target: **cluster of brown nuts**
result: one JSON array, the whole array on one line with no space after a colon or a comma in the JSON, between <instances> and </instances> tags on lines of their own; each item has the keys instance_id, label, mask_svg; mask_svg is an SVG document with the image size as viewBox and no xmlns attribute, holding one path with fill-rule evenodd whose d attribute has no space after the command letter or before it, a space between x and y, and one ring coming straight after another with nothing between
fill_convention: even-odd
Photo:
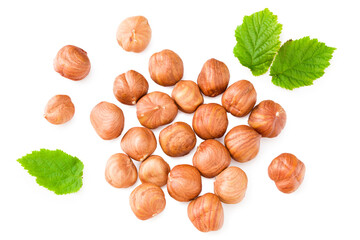
<instances>
[{"instance_id":1,"label":"cluster of brown nuts","mask_svg":"<svg viewBox=\"0 0 360 240\"><path fill-rule=\"evenodd\" d=\"M248 181L246 173L238 167L230 165L232 159L241 163L249 161L258 154L262 137L272 138L279 135L286 123L286 112L280 105L270 100L265 100L256 105L257 95L253 85L248 80L240 80L228 87L230 74L226 64L216 59L206 60L196 82L182 79L184 70L182 59L172 50L164 50L152 55L149 61L149 70L151 79L158 84L164 86L174 86L171 96L161 92L148 93L149 85L144 76L135 71L131 70L116 77L113 87L113 93L119 102L129 105L136 105L136 115L142 127L133 127L123 135L120 145L125 154L119 153L112 155L107 162L105 172L105 180L115 188L126 188L134 185L139 175L142 183L134 189L130 195L130 206L136 217L144 221L162 212L166 204L165 196L161 187L167 185L168 194L177 201L188 202L188 217L195 227L202 232L215 231L222 227L224 219L222 203L231 204L239 203L245 196ZM304 179L305 165L292 154L284 153L274 159L267 170L270 177L281 192L290 193L296 190ZM101 102L92 109L90 116L91 123L98 135L105 140L115 139L121 135L124 127L124 114L117 105L107 102ZM125 19L120 25L117 34L118 44L127 51L142 52L150 42L151 30L146 17L139 16ZM55 70L65 77L79 81L89 73L90 63L85 51L73 46L66 46L59 51L54 63ZM177 115L178 109L186 113L193 113L192 127L183 122L176 122L162 129L159 135L159 143L164 153L171 157L180 157L189 153L196 145L196 135L203 139L193 156L193 165L181 164L170 169L169 164L160 156L152 155L157 147L157 141L152 129L171 123ZM58 95L50 100L45 111L46 120L54 124L61 124L70 120L74 114L74 106L68 96ZM228 126L227 111L237 117L243 117L249 114L248 125L238 125L226 133ZM202 177L214 179L214 193L209 193L199 196L202 190ZM214 97L222 94L222 105L213 103L205 104L203 96ZM131 159L141 162L139 172ZM224 145L216 139L225 135Z\"/></svg>"}]
</instances>

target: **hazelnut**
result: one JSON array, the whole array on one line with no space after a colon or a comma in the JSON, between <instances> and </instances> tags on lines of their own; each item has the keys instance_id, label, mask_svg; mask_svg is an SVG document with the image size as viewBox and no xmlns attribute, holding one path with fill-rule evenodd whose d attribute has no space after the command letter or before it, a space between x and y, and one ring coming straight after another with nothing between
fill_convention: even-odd
<instances>
[{"instance_id":1,"label":"hazelnut","mask_svg":"<svg viewBox=\"0 0 360 240\"><path fill-rule=\"evenodd\" d=\"M222 96L222 104L226 110L236 117L241 117L247 115L253 108L256 102L257 98L257 94L252 83L246 80L240 80L231 85L224 93Z\"/></svg>"},{"instance_id":2,"label":"hazelnut","mask_svg":"<svg viewBox=\"0 0 360 240\"><path fill-rule=\"evenodd\" d=\"M170 86L175 85L178 81L182 79L184 70L182 61L180 57L174 52L166 49L160 52L154 53L151 57L149 61L149 70L151 78L158 84L164 86Z\"/></svg>"},{"instance_id":3,"label":"hazelnut","mask_svg":"<svg viewBox=\"0 0 360 240\"><path fill-rule=\"evenodd\" d=\"M141 97L147 94L149 86L147 80L139 73L133 70L130 70L118 76L115 80L113 86L113 92L117 100L124 104L130 105L134 105Z\"/></svg>"},{"instance_id":4,"label":"hazelnut","mask_svg":"<svg viewBox=\"0 0 360 240\"><path fill-rule=\"evenodd\" d=\"M159 135L159 140L162 150L163 148L164 153L172 157L176 157L183 156L187 154L195 147L196 143L196 136L191 127L187 123L181 122L176 122L162 130Z\"/></svg>"},{"instance_id":5,"label":"hazelnut","mask_svg":"<svg viewBox=\"0 0 360 240\"><path fill-rule=\"evenodd\" d=\"M198 77L197 82L203 94L210 97L214 97L219 95L225 91L228 85L230 78L230 74L226 64L213 58L211 59L207 60L203 66L201 71Z\"/></svg>"},{"instance_id":6,"label":"hazelnut","mask_svg":"<svg viewBox=\"0 0 360 240\"><path fill-rule=\"evenodd\" d=\"M106 166L105 173L105 178L108 183L114 187L119 188L126 188L131 186L134 185L137 180L137 171L135 166L131 159L126 155L122 153L118 153L113 155L108 159Z\"/></svg>"},{"instance_id":7,"label":"hazelnut","mask_svg":"<svg viewBox=\"0 0 360 240\"><path fill-rule=\"evenodd\" d=\"M269 176L275 183L277 187L281 192L286 193L291 193L297 190L304 178L305 172L305 167L304 163L300 161L297 157L292 154L288 153L283 153L274 159L271 163L268 168L268 172Z\"/></svg>"},{"instance_id":8,"label":"hazelnut","mask_svg":"<svg viewBox=\"0 0 360 240\"><path fill-rule=\"evenodd\" d=\"M148 128L153 129L158 127L172 122L175 118L178 112L178 109L173 99L168 95L164 93L160 92L153 92L146 95L139 100L136 106L137 114L138 119L141 124L142 125Z\"/></svg>"},{"instance_id":9,"label":"hazelnut","mask_svg":"<svg viewBox=\"0 0 360 240\"><path fill-rule=\"evenodd\" d=\"M143 183L135 188L130 195L130 205L132 210L137 218L141 220L146 220L155 216L162 212L164 210L166 203L165 195L161 188L154 184L150 183Z\"/></svg>"},{"instance_id":10,"label":"hazelnut","mask_svg":"<svg viewBox=\"0 0 360 240\"><path fill-rule=\"evenodd\" d=\"M189 201L193 199L199 195L202 189L201 175L198 170L194 167L186 164L181 164L183 165L178 165L173 168L168 175L167 188L169 195L178 201L184 202Z\"/></svg>"},{"instance_id":11,"label":"hazelnut","mask_svg":"<svg viewBox=\"0 0 360 240\"><path fill-rule=\"evenodd\" d=\"M256 132L255 130L248 126L244 125L240 125L233 128L228 132L224 139L225 145L229 151L233 159L239 162L246 162L252 159L257 155L259 151L261 135Z\"/></svg>"},{"instance_id":12,"label":"hazelnut","mask_svg":"<svg viewBox=\"0 0 360 240\"><path fill-rule=\"evenodd\" d=\"M175 86L172 92L172 98L174 99L180 110L186 113L192 113L202 104L204 100L202 95L198 86L195 82L188 80L180 80Z\"/></svg>"},{"instance_id":13,"label":"hazelnut","mask_svg":"<svg viewBox=\"0 0 360 240\"><path fill-rule=\"evenodd\" d=\"M193 164L200 172L204 177L211 178L216 176L227 167L228 167L231 161L231 157L228 151L225 146L216 140L210 139L201 143L197 149L193 157Z\"/></svg>"},{"instance_id":14,"label":"hazelnut","mask_svg":"<svg viewBox=\"0 0 360 240\"><path fill-rule=\"evenodd\" d=\"M152 32L150 27L146 18L142 16L135 16L124 19L120 24L117 31L117 39L118 43L125 51L132 52L137 52L135 53L141 52L147 47L150 41Z\"/></svg>"},{"instance_id":15,"label":"hazelnut","mask_svg":"<svg viewBox=\"0 0 360 240\"><path fill-rule=\"evenodd\" d=\"M272 138L278 136L284 127L286 123L286 113L284 109L277 103L271 100L266 100L259 103L252 111L249 117L248 121L249 125L253 128L264 137Z\"/></svg>"},{"instance_id":16,"label":"hazelnut","mask_svg":"<svg viewBox=\"0 0 360 240\"><path fill-rule=\"evenodd\" d=\"M226 111L221 105L214 103L204 104L199 107L195 112L192 123L193 128L196 134L201 138L205 140L207 139L218 138L222 137L225 133L228 125L228 120Z\"/></svg>"},{"instance_id":17,"label":"hazelnut","mask_svg":"<svg viewBox=\"0 0 360 240\"><path fill-rule=\"evenodd\" d=\"M161 157L156 155L151 155L153 156L148 157L145 161L141 162L139 169L139 177L142 183L152 183L160 187L165 185L167 183L168 175L169 171L170 173L170 167L168 163Z\"/></svg>"},{"instance_id":18,"label":"hazelnut","mask_svg":"<svg viewBox=\"0 0 360 240\"><path fill-rule=\"evenodd\" d=\"M122 110L114 104L107 102L103 101L96 105L92 110L90 116L91 123L97 133L101 138L105 140L109 140L114 139L120 136L123 130L124 126L124 116Z\"/></svg>"},{"instance_id":19,"label":"hazelnut","mask_svg":"<svg viewBox=\"0 0 360 240\"><path fill-rule=\"evenodd\" d=\"M218 196L221 201L225 203L232 204L238 203L244 198L247 187L248 180L246 175L244 171L237 167L233 166L227 168L218 175L215 180L214 185L214 193Z\"/></svg>"},{"instance_id":20,"label":"hazelnut","mask_svg":"<svg viewBox=\"0 0 360 240\"><path fill-rule=\"evenodd\" d=\"M82 49L71 45L67 45L60 49L55 58L53 63L55 71L59 73L63 77L76 81L81 80L87 76L90 71L91 66L90 61L88 57L86 52Z\"/></svg>"},{"instance_id":21,"label":"hazelnut","mask_svg":"<svg viewBox=\"0 0 360 240\"><path fill-rule=\"evenodd\" d=\"M72 102L70 97L66 95L56 95L49 100L45 108L45 112L44 115L45 119L51 123L56 125L65 123L72 119L73 115L74 117L75 109L74 105Z\"/></svg>"},{"instance_id":22,"label":"hazelnut","mask_svg":"<svg viewBox=\"0 0 360 240\"><path fill-rule=\"evenodd\" d=\"M189 219L198 230L202 232L216 231L221 229L224 220L224 216L222 204L217 196L211 193L207 193L190 202L187 210Z\"/></svg>"},{"instance_id":23,"label":"hazelnut","mask_svg":"<svg viewBox=\"0 0 360 240\"><path fill-rule=\"evenodd\" d=\"M154 133L150 130L146 128L142 127L133 127L126 132L121 141L121 147L123 151L133 159L139 161L143 161L154 152L157 146L156 139Z\"/></svg>"}]
</instances>

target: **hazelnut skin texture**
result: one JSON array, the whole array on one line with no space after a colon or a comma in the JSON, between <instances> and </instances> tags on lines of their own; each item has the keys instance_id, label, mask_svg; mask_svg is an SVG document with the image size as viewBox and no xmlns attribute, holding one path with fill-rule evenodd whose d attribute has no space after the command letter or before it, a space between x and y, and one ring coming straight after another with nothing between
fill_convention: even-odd
<instances>
[{"instance_id":1,"label":"hazelnut skin texture","mask_svg":"<svg viewBox=\"0 0 360 240\"><path fill-rule=\"evenodd\" d=\"M123 130L124 126L124 118L123 111L118 107L114 104L107 102L103 101L96 105L92 110L90 116L91 123L94 128L96 132L101 138L105 140L109 140L114 139L120 136Z\"/></svg>"},{"instance_id":2,"label":"hazelnut skin texture","mask_svg":"<svg viewBox=\"0 0 360 240\"><path fill-rule=\"evenodd\" d=\"M148 157L145 161L141 162L139 169L139 177L142 183L152 183L160 187L164 186L167 182L168 176L169 171L170 173L170 167L168 163L161 157L156 155L151 155L153 156Z\"/></svg>"},{"instance_id":3,"label":"hazelnut skin texture","mask_svg":"<svg viewBox=\"0 0 360 240\"><path fill-rule=\"evenodd\" d=\"M202 104L204 100L202 95L198 86L195 82L188 80L180 80L175 86L172 92L172 98L174 99L180 110L186 113L192 113Z\"/></svg>"},{"instance_id":4,"label":"hazelnut skin texture","mask_svg":"<svg viewBox=\"0 0 360 240\"><path fill-rule=\"evenodd\" d=\"M149 67L150 77L158 84L162 86L170 86L175 85L178 81L182 79L184 70L183 63L180 57L174 52L170 50L165 49L165 50L153 54L150 58L149 63Z\"/></svg>"},{"instance_id":5,"label":"hazelnut skin texture","mask_svg":"<svg viewBox=\"0 0 360 240\"><path fill-rule=\"evenodd\" d=\"M156 150L157 144L156 139L154 133L150 130L146 128L142 127L133 127L126 132L123 137L121 141L121 147L123 151L133 159L139 161L143 161L149 156Z\"/></svg>"},{"instance_id":6,"label":"hazelnut skin texture","mask_svg":"<svg viewBox=\"0 0 360 240\"><path fill-rule=\"evenodd\" d=\"M153 217L157 215L163 211L166 205L166 201L164 193L161 188L154 184L150 183L143 183L134 189L130 195L129 199L131 208L136 217L141 220L146 220Z\"/></svg>"},{"instance_id":7,"label":"hazelnut skin texture","mask_svg":"<svg viewBox=\"0 0 360 240\"><path fill-rule=\"evenodd\" d=\"M141 98L137 103L136 107L137 113L137 117L141 125L142 125L148 128L153 129L158 127L172 122L175 118L178 112L178 109L173 99L168 95L164 93L156 91L148 94Z\"/></svg>"},{"instance_id":8,"label":"hazelnut skin texture","mask_svg":"<svg viewBox=\"0 0 360 240\"><path fill-rule=\"evenodd\" d=\"M150 27L146 18L142 16L134 16L124 19L120 24L117 31L117 36L116 34L118 44L126 51L130 52L134 52L138 53L143 51L148 45L151 39L152 32Z\"/></svg>"},{"instance_id":9,"label":"hazelnut skin texture","mask_svg":"<svg viewBox=\"0 0 360 240\"><path fill-rule=\"evenodd\" d=\"M246 162L254 158L259 152L261 135L256 132L255 130L248 126L244 125L240 125L233 128L228 132L224 139L225 145L229 151L233 159L239 162Z\"/></svg>"},{"instance_id":10,"label":"hazelnut skin texture","mask_svg":"<svg viewBox=\"0 0 360 240\"><path fill-rule=\"evenodd\" d=\"M284 127L286 123L286 113L284 109L277 103L271 100L266 100L259 103L252 111L249 117L248 121L249 125L253 128L264 137L272 138L278 136Z\"/></svg>"},{"instance_id":11,"label":"hazelnut skin texture","mask_svg":"<svg viewBox=\"0 0 360 240\"><path fill-rule=\"evenodd\" d=\"M233 166L227 168L218 175L215 180L214 185L214 192L219 198L223 202L229 204L235 204L240 202L245 196L248 181L247 176L244 171L237 167Z\"/></svg>"},{"instance_id":12,"label":"hazelnut skin texture","mask_svg":"<svg viewBox=\"0 0 360 240\"><path fill-rule=\"evenodd\" d=\"M222 137L225 133L228 125L228 121L227 114L225 108L218 104L214 103L204 104L199 107L195 112L194 117L193 115L192 125L195 132L199 137L205 140L207 139L218 138Z\"/></svg>"},{"instance_id":13,"label":"hazelnut skin texture","mask_svg":"<svg viewBox=\"0 0 360 240\"><path fill-rule=\"evenodd\" d=\"M253 108L256 102L257 98L257 94L254 87L251 82L245 80L241 80L236 82L226 89L226 90L222 96L222 104L226 110L234 116L238 117L242 117L248 114Z\"/></svg>"},{"instance_id":14,"label":"hazelnut skin texture","mask_svg":"<svg viewBox=\"0 0 360 240\"><path fill-rule=\"evenodd\" d=\"M225 91L228 85L230 78L230 74L226 64L213 58L205 62L200 73L198 77L197 82L203 94L210 97L214 97L219 95Z\"/></svg>"},{"instance_id":15,"label":"hazelnut skin texture","mask_svg":"<svg viewBox=\"0 0 360 240\"><path fill-rule=\"evenodd\" d=\"M66 95L56 95L49 100L45 108L44 117L47 121L51 123L56 125L63 124L67 122L73 118L75 112L75 108L73 103L72 102L70 97Z\"/></svg>"},{"instance_id":16,"label":"hazelnut skin texture","mask_svg":"<svg viewBox=\"0 0 360 240\"><path fill-rule=\"evenodd\" d=\"M115 96L118 101L124 104L130 105L134 105L141 97L147 94L149 86L147 80L139 73L133 70L130 70L118 76L115 80L113 86L113 92Z\"/></svg>"},{"instance_id":17,"label":"hazelnut skin texture","mask_svg":"<svg viewBox=\"0 0 360 240\"><path fill-rule=\"evenodd\" d=\"M198 230L202 232L216 231L222 228L224 219L224 215L223 208L221 202L217 196L211 193L207 193L190 202L187 210L189 219Z\"/></svg>"},{"instance_id":18,"label":"hazelnut skin texture","mask_svg":"<svg viewBox=\"0 0 360 240\"><path fill-rule=\"evenodd\" d=\"M301 184L304 178L305 172L305 166L303 162L298 159L295 155L288 153L283 153L274 159L271 163L268 168L268 172L269 176L275 183L277 187L281 192L286 193L291 193L297 190Z\"/></svg>"},{"instance_id":19,"label":"hazelnut skin texture","mask_svg":"<svg viewBox=\"0 0 360 240\"><path fill-rule=\"evenodd\" d=\"M193 199L199 195L202 189L201 175L197 169L193 166L185 164L181 164L174 167L170 172L168 176L167 187L168 192L170 196L176 200L181 202L185 202L189 201Z\"/></svg>"},{"instance_id":20,"label":"hazelnut skin texture","mask_svg":"<svg viewBox=\"0 0 360 240\"><path fill-rule=\"evenodd\" d=\"M63 77L76 81L84 79L88 74L90 72L91 64L86 52L82 49L72 45L67 45L60 49L55 58L53 63L55 71L59 73Z\"/></svg>"},{"instance_id":21,"label":"hazelnut skin texture","mask_svg":"<svg viewBox=\"0 0 360 240\"><path fill-rule=\"evenodd\" d=\"M105 178L108 183L114 187L119 188L126 188L131 186L134 185L137 180L137 176L138 176L136 167L135 166L131 159L126 155L121 153L119 153L112 155L108 160L106 165L105 174Z\"/></svg>"},{"instance_id":22,"label":"hazelnut skin texture","mask_svg":"<svg viewBox=\"0 0 360 240\"><path fill-rule=\"evenodd\" d=\"M195 147L196 143L196 136L191 127L187 123L181 122L176 122L162 130L159 135L159 141L162 149L166 155L173 157L178 157L183 156L187 154Z\"/></svg>"},{"instance_id":23,"label":"hazelnut skin texture","mask_svg":"<svg viewBox=\"0 0 360 240\"><path fill-rule=\"evenodd\" d=\"M231 162L231 158L230 154L225 146L218 141L213 139L209 139L201 143L197 149L193 157L193 164L200 172L204 177L211 178L216 176L222 171L229 166L230 162Z\"/></svg>"}]
</instances>

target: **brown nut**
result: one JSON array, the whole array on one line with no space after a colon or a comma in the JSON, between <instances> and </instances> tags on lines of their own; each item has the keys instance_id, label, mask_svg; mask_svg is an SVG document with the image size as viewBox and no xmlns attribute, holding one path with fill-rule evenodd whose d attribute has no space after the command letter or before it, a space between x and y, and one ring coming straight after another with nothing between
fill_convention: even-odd
<instances>
[{"instance_id":1,"label":"brown nut","mask_svg":"<svg viewBox=\"0 0 360 240\"><path fill-rule=\"evenodd\" d=\"M186 164L181 164L183 165L178 165L173 168L168 175L167 188L169 195L178 201L184 202L189 201L193 199L199 195L202 189L201 175L198 170L194 167Z\"/></svg>"},{"instance_id":2,"label":"brown nut","mask_svg":"<svg viewBox=\"0 0 360 240\"><path fill-rule=\"evenodd\" d=\"M225 91L228 85L230 78L230 74L226 64L213 58L211 59L207 60L203 66L201 71L198 77L197 82L203 94L210 97L214 97L219 95Z\"/></svg>"},{"instance_id":3,"label":"brown nut","mask_svg":"<svg viewBox=\"0 0 360 240\"><path fill-rule=\"evenodd\" d=\"M172 122L175 118L178 112L178 108L173 100L170 96L164 93L155 91L146 95L139 100L136 106L137 113L137 117L141 125L142 125L148 128L153 129L158 127Z\"/></svg>"},{"instance_id":4,"label":"brown nut","mask_svg":"<svg viewBox=\"0 0 360 240\"><path fill-rule=\"evenodd\" d=\"M53 63L55 71L59 73L63 77L76 81L81 80L87 76L90 71L91 66L90 61L88 57L86 52L82 49L71 45L67 45L60 49L55 58Z\"/></svg>"},{"instance_id":5,"label":"brown nut","mask_svg":"<svg viewBox=\"0 0 360 240\"><path fill-rule=\"evenodd\" d=\"M159 135L159 140L162 150L163 148L164 153L172 157L176 157L183 156L187 154L195 147L196 143L196 138L195 134L192 129L187 123L181 122L177 122L170 125L162 130Z\"/></svg>"},{"instance_id":6,"label":"brown nut","mask_svg":"<svg viewBox=\"0 0 360 240\"><path fill-rule=\"evenodd\" d=\"M123 151L133 159L139 161L143 161L154 152L157 146L156 139L154 133L150 130L146 128L142 127L133 127L126 132L121 141L121 147Z\"/></svg>"},{"instance_id":7,"label":"brown nut","mask_svg":"<svg viewBox=\"0 0 360 240\"><path fill-rule=\"evenodd\" d=\"M305 167L304 163L300 161L297 157L292 154L288 153L283 153L274 159L271 163L268 168L268 172L269 176L275 183L277 187L281 192L286 193L291 193L297 190L301 184L304 178L305 172Z\"/></svg>"},{"instance_id":8,"label":"brown nut","mask_svg":"<svg viewBox=\"0 0 360 240\"><path fill-rule=\"evenodd\" d=\"M146 220L155 216L162 212L164 210L166 203L165 195L161 188L154 184L150 183L143 183L134 189L130 195L130 205L133 212L138 219L142 220Z\"/></svg>"},{"instance_id":9,"label":"brown nut","mask_svg":"<svg viewBox=\"0 0 360 240\"><path fill-rule=\"evenodd\" d=\"M271 100L266 100L261 102L254 108L249 117L248 121L249 125L253 128L264 137L272 138L278 136L284 127L286 123L286 113L284 109L277 103Z\"/></svg>"},{"instance_id":10,"label":"brown nut","mask_svg":"<svg viewBox=\"0 0 360 240\"><path fill-rule=\"evenodd\" d=\"M254 87L250 81L244 80L240 80L231 85L224 93L222 96L222 104L226 110L236 117L241 117L247 115L253 108L256 102L257 98L257 94Z\"/></svg>"},{"instance_id":11,"label":"brown nut","mask_svg":"<svg viewBox=\"0 0 360 240\"><path fill-rule=\"evenodd\" d=\"M141 162L139 169L139 177L142 183L152 183L160 187L165 185L167 183L168 175L169 171L170 173L170 167L168 163L161 157L156 155L151 155L153 156L148 157L145 161Z\"/></svg>"},{"instance_id":12,"label":"brown nut","mask_svg":"<svg viewBox=\"0 0 360 240\"><path fill-rule=\"evenodd\" d=\"M56 125L65 123L72 119L73 115L74 117L75 109L74 105L72 102L70 97L66 95L56 95L49 100L45 108L44 117L45 119L51 123Z\"/></svg>"},{"instance_id":13,"label":"brown nut","mask_svg":"<svg viewBox=\"0 0 360 240\"><path fill-rule=\"evenodd\" d=\"M130 105L134 105L141 97L147 94L149 86L147 80L139 73L133 70L130 70L118 76L115 80L113 86L113 92L117 100L124 104Z\"/></svg>"},{"instance_id":14,"label":"brown nut","mask_svg":"<svg viewBox=\"0 0 360 240\"><path fill-rule=\"evenodd\" d=\"M247 187L248 180L246 175L244 171L237 167L233 166L227 168L218 175L215 180L214 185L214 192L219 198L223 202L229 204L233 204L238 203L244 198Z\"/></svg>"},{"instance_id":15,"label":"brown nut","mask_svg":"<svg viewBox=\"0 0 360 240\"><path fill-rule=\"evenodd\" d=\"M134 164L130 158L126 155L121 153L119 153L112 155L108 160L106 165L105 174L105 178L108 183L114 187L119 188L126 188L131 186L134 185L137 180L137 170Z\"/></svg>"},{"instance_id":16,"label":"brown nut","mask_svg":"<svg viewBox=\"0 0 360 240\"><path fill-rule=\"evenodd\" d=\"M194 200L189 203L187 213L188 211L188 216L190 220L197 229L202 232L216 231L221 229L224 220L224 216L222 204L217 196L211 193L207 193Z\"/></svg>"},{"instance_id":17,"label":"brown nut","mask_svg":"<svg viewBox=\"0 0 360 240\"><path fill-rule=\"evenodd\" d=\"M180 110L186 113L191 113L195 111L203 102L204 100L202 95L198 86L195 82L188 80L180 80L175 86L172 92L172 98L174 99Z\"/></svg>"},{"instance_id":18,"label":"brown nut","mask_svg":"<svg viewBox=\"0 0 360 240\"><path fill-rule=\"evenodd\" d=\"M193 164L200 172L204 177L211 178L216 176L222 171L229 166L230 162L231 162L231 158L230 154L225 146L218 141L213 139L209 139L201 143L197 149L193 157Z\"/></svg>"},{"instance_id":19,"label":"brown nut","mask_svg":"<svg viewBox=\"0 0 360 240\"><path fill-rule=\"evenodd\" d=\"M183 63L180 57L174 52L166 49L160 52L154 53L151 57L149 61L149 67L150 77L158 84L164 86L170 86L175 85L178 81L182 79L184 70Z\"/></svg>"},{"instance_id":20,"label":"brown nut","mask_svg":"<svg viewBox=\"0 0 360 240\"><path fill-rule=\"evenodd\" d=\"M116 34L118 44L126 51L131 52L137 52L135 53L141 52L147 47L151 39L151 34L152 32L150 27L146 18L142 16L135 16L124 19L120 24L117 31L117 36Z\"/></svg>"},{"instance_id":21,"label":"brown nut","mask_svg":"<svg viewBox=\"0 0 360 240\"><path fill-rule=\"evenodd\" d=\"M192 123L193 128L196 134L201 138L205 140L207 139L218 138L222 137L225 133L228 125L228 120L226 111L221 105L214 103L204 104L199 107L195 112Z\"/></svg>"},{"instance_id":22,"label":"brown nut","mask_svg":"<svg viewBox=\"0 0 360 240\"><path fill-rule=\"evenodd\" d=\"M101 138L105 140L109 140L114 139L120 136L123 130L124 126L124 116L122 110L114 104L107 102L103 101L96 105L92 110L90 116L91 123L97 133Z\"/></svg>"},{"instance_id":23,"label":"brown nut","mask_svg":"<svg viewBox=\"0 0 360 240\"><path fill-rule=\"evenodd\" d=\"M229 151L233 159L239 162L246 162L254 158L259 152L261 135L256 132L255 130L248 126L244 125L240 125L235 127L228 132L224 139L225 145Z\"/></svg>"}]
</instances>

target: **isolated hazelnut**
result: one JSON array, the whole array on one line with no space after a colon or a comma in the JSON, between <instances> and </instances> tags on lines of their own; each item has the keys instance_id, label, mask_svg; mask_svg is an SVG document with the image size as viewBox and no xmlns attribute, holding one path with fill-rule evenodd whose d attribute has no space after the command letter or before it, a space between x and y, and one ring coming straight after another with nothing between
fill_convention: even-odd
<instances>
[{"instance_id":1,"label":"isolated hazelnut","mask_svg":"<svg viewBox=\"0 0 360 240\"><path fill-rule=\"evenodd\" d=\"M226 111L221 105L214 103L204 104L199 107L195 112L194 117L193 115L192 125L195 132L199 137L205 140L206 139L218 138L222 137L225 133L228 125L228 120Z\"/></svg>"},{"instance_id":2,"label":"isolated hazelnut","mask_svg":"<svg viewBox=\"0 0 360 240\"><path fill-rule=\"evenodd\" d=\"M187 123L181 122L177 122L170 125L162 130L159 135L159 140L162 150L163 148L164 153L172 157L176 157L183 156L187 154L195 147L196 143L196 136L191 127Z\"/></svg>"},{"instance_id":3,"label":"isolated hazelnut","mask_svg":"<svg viewBox=\"0 0 360 240\"><path fill-rule=\"evenodd\" d=\"M203 102L204 100L202 95L198 86L195 82L188 80L180 80L175 86L172 92L172 98L174 99L180 110L186 113L191 113L195 111Z\"/></svg>"},{"instance_id":4,"label":"isolated hazelnut","mask_svg":"<svg viewBox=\"0 0 360 240\"><path fill-rule=\"evenodd\" d=\"M142 16L132 16L134 17L129 17L122 21L119 26L117 32L117 39L118 43L125 51L134 52L138 53L143 51L148 45L150 41L152 32L150 27L146 18Z\"/></svg>"},{"instance_id":5,"label":"isolated hazelnut","mask_svg":"<svg viewBox=\"0 0 360 240\"><path fill-rule=\"evenodd\" d=\"M82 49L71 45L67 45L60 49L55 58L53 63L55 71L59 73L63 77L76 81L81 80L87 76L90 71L91 66L90 61L88 57L86 52Z\"/></svg>"},{"instance_id":6,"label":"isolated hazelnut","mask_svg":"<svg viewBox=\"0 0 360 240\"><path fill-rule=\"evenodd\" d=\"M126 188L131 186L134 185L137 180L137 171L135 166L131 159L126 155L122 153L118 153L113 155L108 159L106 166L105 173L105 178L108 183L114 187L119 188Z\"/></svg>"},{"instance_id":7,"label":"isolated hazelnut","mask_svg":"<svg viewBox=\"0 0 360 240\"><path fill-rule=\"evenodd\" d=\"M97 133L101 138L105 140L109 140L114 139L120 136L123 130L124 126L124 116L122 110L114 104L107 102L103 101L96 105L92 110L90 116L91 123Z\"/></svg>"},{"instance_id":8,"label":"isolated hazelnut","mask_svg":"<svg viewBox=\"0 0 360 240\"><path fill-rule=\"evenodd\" d=\"M142 183L152 183L160 187L165 185L167 183L168 175L169 171L170 173L170 167L168 163L161 157L156 155L151 155L153 156L148 157L145 161L141 162L139 169L139 177Z\"/></svg>"},{"instance_id":9,"label":"isolated hazelnut","mask_svg":"<svg viewBox=\"0 0 360 240\"><path fill-rule=\"evenodd\" d=\"M227 168L218 175L215 180L214 185L214 192L219 198L222 202L230 204L234 204L240 202L244 198L247 187L248 180L246 175L244 171L237 167L233 166Z\"/></svg>"},{"instance_id":10,"label":"isolated hazelnut","mask_svg":"<svg viewBox=\"0 0 360 240\"><path fill-rule=\"evenodd\" d=\"M271 100L266 100L259 103L252 111L249 117L248 121L249 125L262 135L264 137L272 138L278 136L284 127L286 123L286 113L284 109L277 103Z\"/></svg>"},{"instance_id":11,"label":"isolated hazelnut","mask_svg":"<svg viewBox=\"0 0 360 240\"><path fill-rule=\"evenodd\" d=\"M203 94L210 97L214 97L219 95L225 91L228 85L230 78L230 74L226 64L213 58L211 59L207 60L203 66L201 71L198 77L197 82Z\"/></svg>"},{"instance_id":12,"label":"isolated hazelnut","mask_svg":"<svg viewBox=\"0 0 360 240\"><path fill-rule=\"evenodd\" d=\"M180 57L174 52L166 49L160 52L155 53L150 57L149 64L149 70L151 78L158 84L164 86L170 86L175 85L178 81L182 79L184 70L183 63Z\"/></svg>"},{"instance_id":13,"label":"isolated hazelnut","mask_svg":"<svg viewBox=\"0 0 360 240\"><path fill-rule=\"evenodd\" d=\"M233 159L239 162L246 162L254 158L259 152L261 135L256 132L255 130L248 126L244 125L240 125L233 128L228 132L224 139L225 145L229 151Z\"/></svg>"},{"instance_id":14,"label":"isolated hazelnut","mask_svg":"<svg viewBox=\"0 0 360 240\"><path fill-rule=\"evenodd\" d=\"M277 187L281 192L286 193L291 193L297 190L304 178L305 172L305 167L304 163L299 160L295 155L288 153L283 153L274 159L271 163L268 168L268 172L269 176L275 183Z\"/></svg>"},{"instance_id":15,"label":"isolated hazelnut","mask_svg":"<svg viewBox=\"0 0 360 240\"><path fill-rule=\"evenodd\" d=\"M168 95L164 93L155 91L146 95L140 99L137 103L136 107L137 113L137 117L141 125L142 125L148 128L153 129L158 127L172 122L175 118L178 112L178 109L173 99Z\"/></svg>"},{"instance_id":16,"label":"isolated hazelnut","mask_svg":"<svg viewBox=\"0 0 360 240\"><path fill-rule=\"evenodd\" d=\"M241 117L247 115L253 108L256 102L257 98L257 94L254 87L251 82L245 80L241 80L236 82L226 89L226 90L222 96L222 104L226 110L236 117Z\"/></svg>"},{"instance_id":17,"label":"isolated hazelnut","mask_svg":"<svg viewBox=\"0 0 360 240\"><path fill-rule=\"evenodd\" d=\"M155 216L162 212L165 209L166 201L164 193L160 187L154 184L150 183L143 183L135 188L130 195L130 205L133 212L138 219L142 220L146 220Z\"/></svg>"},{"instance_id":18,"label":"isolated hazelnut","mask_svg":"<svg viewBox=\"0 0 360 240\"><path fill-rule=\"evenodd\" d=\"M123 151L133 159L139 161L143 161L154 152L157 146L156 139L154 133L150 130L146 128L142 127L133 127L126 132L123 137L121 141L121 147Z\"/></svg>"},{"instance_id":19,"label":"isolated hazelnut","mask_svg":"<svg viewBox=\"0 0 360 240\"><path fill-rule=\"evenodd\" d=\"M224 216L222 204L217 196L211 193L207 193L190 202L187 210L189 219L198 230L202 232L216 231L221 229L224 220Z\"/></svg>"},{"instance_id":20,"label":"isolated hazelnut","mask_svg":"<svg viewBox=\"0 0 360 240\"><path fill-rule=\"evenodd\" d=\"M200 172L204 177L211 178L216 176L227 167L228 167L231 161L231 157L228 151L225 146L218 141L213 139L209 139L201 143L197 149L193 157L193 164Z\"/></svg>"},{"instance_id":21,"label":"isolated hazelnut","mask_svg":"<svg viewBox=\"0 0 360 240\"><path fill-rule=\"evenodd\" d=\"M56 95L49 100L45 108L44 117L46 120L53 124L57 125L65 123L72 119L73 115L74 117L75 109L74 105L72 102L70 97L66 95Z\"/></svg>"},{"instance_id":22,"label":"isolated hazelnut","mask_svg":"<svg viewBox=\"0 0 360 240\"><path fill-rule=\"evenodd\" d=\"M178 165L173 168L170 172L168 176L167 187L168 192L171 197L178 201L184 202L189 201L193 199L199 195L202 189L201 175L198 170L194 167L186 164L181 164L183 165Z\"/></svg>"},{"instance_id":23,"label":"isolated hazelnut","mask_svg":"<svg viewBox=\"0 0 360 240\"><path fill-rule=\"evenodd\" d=\"M113 92L117 100L124 104L130 105L134 105L141 97L147 94L149 86L147 80L139 73L133 70L130 70L125 73L122 74L117 77L116 78L113 85Z\"/></svg>"}]
</instances>

